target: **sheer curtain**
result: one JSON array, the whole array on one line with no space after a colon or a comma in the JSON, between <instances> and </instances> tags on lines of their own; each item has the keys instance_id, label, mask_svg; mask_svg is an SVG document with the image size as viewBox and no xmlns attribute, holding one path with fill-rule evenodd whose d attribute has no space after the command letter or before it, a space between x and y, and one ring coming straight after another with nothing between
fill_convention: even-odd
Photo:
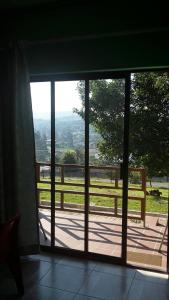
<instances>
[{"instance_id":1,"label":"sheer curtain","mask_svg":"<svg viewBox=\"0 0 169 300\"><path fill-rule=\"evenodd\" d=\"M0 223L3 222L18 213L21 215L20 226L20 246L22 254L38 253L39 249L38 218L36 196L35 167L35 156L34 137L33 122L31 98L29 76L23 52L22 46L16 43L12 43L0 51Z\"/></svg>"}]
</instances>

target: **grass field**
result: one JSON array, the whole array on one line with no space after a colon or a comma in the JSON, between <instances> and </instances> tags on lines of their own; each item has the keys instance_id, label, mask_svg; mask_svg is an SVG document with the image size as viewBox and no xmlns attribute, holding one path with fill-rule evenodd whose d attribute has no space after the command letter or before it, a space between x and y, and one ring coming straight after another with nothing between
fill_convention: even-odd
<instances>
[{"instance_id":1,"label":"grass field","mask_svg":"<svg viewBox=\"0 0 169 300\"><path fill-rule=\"evenodd\" d=\"M168 189L160 188L156 187L155 189L159 189L162 194L161 196L154 196L146 195L146 212L167 213L168 209ZM90 187L89 190L90 192L107 194L122 195L122 189L110 189L111 183L109 182L92 180L91 183L94 184L107 186L107 188L100 188ZM114 201L113 199L100 196L90 196L90 205L108 207L114 207ZM84 204L84 196L82 195L64 194L64 203ZM84 187L74 186L68 186L56 184L56 189L65 191L67 190L84 192ZM129 200L128 206L129 210L133 210L140 211L140 200ZM40 192L40 200L45 200L50 202L50 192ZM133 196L142 197L144 195L142 191L132 191L128 191L129 196ZM50 189L50 184L39 183L37 188L45 188ZM76 184L77 183L84 183L84 181L75 179L77 180L67 180L67 182ZM140 185L133 184L129 184L129 188L140 188ZM56 202L60 202L60 193L56 193ZM121 208L122 201L119 198L118 203L118 207ZM147 191L154 189L147 187Z\"/></svg>"}]
</instances>

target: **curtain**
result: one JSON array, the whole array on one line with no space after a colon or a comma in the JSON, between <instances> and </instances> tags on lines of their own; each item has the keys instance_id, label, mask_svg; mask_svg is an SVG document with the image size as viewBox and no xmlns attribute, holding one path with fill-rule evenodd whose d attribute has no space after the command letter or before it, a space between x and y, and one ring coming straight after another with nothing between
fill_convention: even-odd
<instances>
[{"instance_id":1,"label":"curtain","mask_svg":"<svg viewBox=\"0 0 169 300\"><path fill-rule=\"evenodd\" d=\"M21 215L20 224L19 240L20 244L21 254L30 254L37 253L39 249L38 213L37 209L35 171L35 156L34 137L33 122L31 98L29 76L23 52L23 47L17 43L11 43L7 47L0 51L0 224L18 213Z\"/></svg>"}]
</instances>

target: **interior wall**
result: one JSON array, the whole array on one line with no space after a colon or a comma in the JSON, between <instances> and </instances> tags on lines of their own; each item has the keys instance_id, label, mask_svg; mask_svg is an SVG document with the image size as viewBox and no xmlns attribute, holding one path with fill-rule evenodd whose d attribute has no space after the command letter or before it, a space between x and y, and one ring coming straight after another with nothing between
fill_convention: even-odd
<instances>
[{"instance_id":1,"label":"interior wall","mask_svg":"<svg viewBox=\"0 0 169 300\"><path fill-rule=\"evenodd\" d=\"M153 12L147 8L149 6L131 7L126 3L114 3L107 1L106 3L95 0L90 1L86 0L67 0L55 1L55 5L50 3L45 3L45 0L38 0L39 5L28 5L31 0L26 0L12 8L1 9L2 4L0 4L0 23L2 23L3 32L15 34L18 40L43 40L64 37L80 36L119 33L135 31L142 31L154 28L162 28L168 24L168 13L163 6L163 12L160 13L161 9L159 5L157 10L155 10L155 3L153 6ZM4 0L7 3L12 0Z\"/></svg>"},{"instance_id":2,"label":"interior wall","mask_svg":"<svg viewBox=\"0 0 169 300\"><path fill-rule=\"evenodd\" d=\"M150 68L158 68L169 67L169 32L163 31L165 32L159 31L161 32L156 32L140 34L109 37L94 39L87 39L75 41L71 41L45 44L35 44L29 45L26 49L27 56L30 72L32 74L47 74L71 72L86 72L102 70L128 70Z\"/></svg>"},{"instance_id":3,"label":"interior wall","mask_svg":"<svg viewBox=\"0 0 169 300\"><path fill-rule=\"evenodd\" d=\"M0 40L0 44L7 40L12 38L26 42L26 54L31 74L44 74L72 72L85 72L101 70L118 70L165 67L169 67L169 36L168 17L166 9L162 15L158 4L158 10L151 12L146 8L132 9L127 4L126 7L120 3L113 6L95 1L81 1L69 0L57 1L57 5L49 5L43 1L38 0L39 5L33 6L33 4L28 6L28 1L25 2L25 6L20 1L20 5L9 9L9 7L0 12L0 25L2 29L3 38ZM49 41L46 44L41 41ZM49 42L54 40L58 42Z\"/></svg>"}]
</instances>

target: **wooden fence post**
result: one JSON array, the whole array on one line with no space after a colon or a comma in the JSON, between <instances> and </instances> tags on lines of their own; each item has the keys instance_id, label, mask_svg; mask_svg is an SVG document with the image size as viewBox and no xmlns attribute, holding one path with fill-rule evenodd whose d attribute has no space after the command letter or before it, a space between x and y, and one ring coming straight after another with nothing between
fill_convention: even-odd
<instances>
[{"instance_id":1,"label":"wooden fence post","mask_svg":"<svg viewBox=\"0 0 169 300\"><path fill-rule=\"evenodd\" d=\"M64 210L64 193L65 192L61 191L60 196L61 196L60 201L61 199L60 205L61 203L61 210Z\"/></svg>"},{"instance_id":2,"label":"wooden fence post","mask_svg":"<svg viewBox=\"0 0 169 300\"><path fill-rule=\"evenodd\" d=\"M40 180L40 164L36 163L35 166L35 171L36 183L37 187L36 190L37 204L39 208L40 202L40 190L38 188L38 183Z\"/></svg>"},{"instance_id":3,"label":"wooden fence post","mask_svg":"<svg viewBox=\"0 0 169 300\"><path fill-rule=\"evenodd\" d=\"M144 169L143 168L141 173L142 175L142 187L144 194L144 201L141 201L141 217L143 221L143 226L145 227L146 210L146 170Z\"/></svg>"},{"instance_id":4,"label":"wooden fence post","mask_svg":"<svg viewBox=\"0 0 169 300\"><path fill-rule=\"evenodd\" d=\"M64 167L65 166L61 165L61 184L64 184Z\"/></svg>"},{"instance_id":5,"label":"wooden fence post","mask_svg":"<svg viewBox=\"0 0 169 300\"><path fill-rule=\"evenodd\" d=\"M116 196L114 199L114 213L116 218L117 214L118 204L117 206L118 200Z\"/></svg>"},{"instance_id":6,"label":"wooden fence post","mask_svg":"<svg viewBox=\"0 0 169 300\"><path fill-rule=\"evenodd\" d=\"M35 168L36 183L37 182L41 181L40 180L40 164L36 163Z\"/></svg>"}]
</instances>

